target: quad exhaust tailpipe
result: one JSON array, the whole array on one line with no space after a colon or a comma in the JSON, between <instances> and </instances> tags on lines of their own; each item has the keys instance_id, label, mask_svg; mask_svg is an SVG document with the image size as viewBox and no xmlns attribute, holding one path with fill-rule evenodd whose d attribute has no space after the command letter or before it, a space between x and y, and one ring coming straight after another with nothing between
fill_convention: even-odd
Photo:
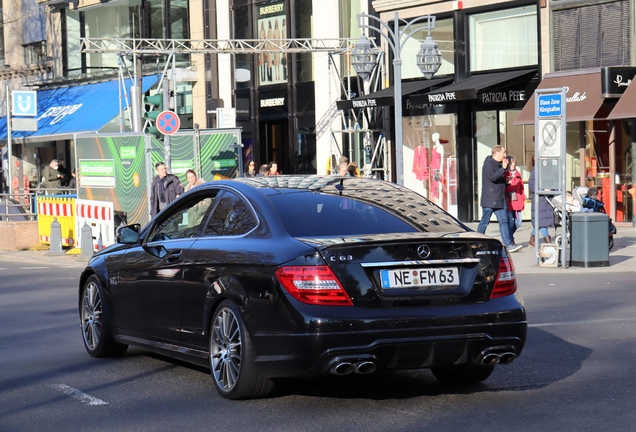
<instances>
[{"instance_id":1,"label":"quad exhaust tailpipe","mask_svg":"<svg viewBox=\"0 0 636 432\"><path fill-rule=\"evenodd\" d=\"M501 364L506 365L511 363L515 360L517 356L514 352L505 352L499 353L493 352L489 352L482 355L478 362L480 364L487 366L493 366L497 364Z\"/></svg>"},{"instance_id":2,"label":"quad exhaust tailpipe","mask_svg":"<svg viewBox=\"0 0 636 432\"><path fill-rule=\"evenodd\" d=\"M354 372L355 368L353 364L349 362L340 362L335 364L331 367L330 372L331 374L338 375L342 376L352 374L350 373Z\"/></svg>"},{"instance_id":3,"label":"quad exhaust tailpipe","mask_svg":"<svg viewBox=\"0 0 636 432\"><path fill-rule=\"evenodd\" d=\"M368 361L360 361L362 362L355 363L355 373L364 375L373 373L376 369L376 365L374 362Z\"/></svg>"},{"instance_id":4,"label":"quad exhaust tailpipe","mask_svg":"<svg viewBox=\"0 0 636 432\"><path fill-rule=\"evenodd\" d=\"M334 364L330 369L330 373L336 375L344 376L353 373L362 374L364 375L373 373L377 367L374 362L365 360L354 363L349 362L345 361Z\"/></svg>"}]
</instances>

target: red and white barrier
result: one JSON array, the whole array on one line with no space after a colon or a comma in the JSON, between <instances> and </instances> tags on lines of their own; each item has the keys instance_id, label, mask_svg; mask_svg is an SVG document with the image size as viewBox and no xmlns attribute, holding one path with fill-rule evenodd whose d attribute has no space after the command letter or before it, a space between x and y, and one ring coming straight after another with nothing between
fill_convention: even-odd
<instances>
[{"instance_id":1,"label":"red and white barrier","mask_svg":"<svg viewBox=\"0 0 636 432\"><path fill-rule=\"evenodd\" d=\"M64 216L73 217L73 204L70 202L63 203L49 202L38 202L38 214L46 215L51 216Z\"/></svg>"},{"instance_id":2,"label":"red and white barrier","mask_svg":"<svg viewBox=\"0 0 636 432\"><path fill-rule=\"evenodd\" d=\"M81 229L86 222L91 228L93 245L94 250L98 250L98 241L101 233L102 249L115 243L114 220L114 210L113 203L102 201L76 199L75 202L77 245L81 245Z\"/></svg>"}]
</instances>

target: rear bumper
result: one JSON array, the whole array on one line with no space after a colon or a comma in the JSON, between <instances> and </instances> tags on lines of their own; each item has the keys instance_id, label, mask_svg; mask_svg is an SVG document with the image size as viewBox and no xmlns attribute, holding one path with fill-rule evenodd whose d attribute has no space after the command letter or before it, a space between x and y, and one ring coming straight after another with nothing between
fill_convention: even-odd
<instances>
[{"instance_id":1,"label":"rear bumper","mask_svg":"<svg viewBox=\"0 0 636 432\"><path fill-rule=\"evenodd\" d=\"M414 369L457 364L479 363L485 352L520 354L525 344L527 329L524 308L518 304L518 308L495 312L439 318L423 317L419 320L412 317L398 321L393 319L358 321L352 321L345 325L341 322L337 330L332 326L317 327L314 331L282 333L253 333L251 337L257 354L256 363L261 373L269 377L286 377L327 374L335 365L342 362L355 363L366 361L373 362L377 370Z\"/></svg>"}]
</instances>

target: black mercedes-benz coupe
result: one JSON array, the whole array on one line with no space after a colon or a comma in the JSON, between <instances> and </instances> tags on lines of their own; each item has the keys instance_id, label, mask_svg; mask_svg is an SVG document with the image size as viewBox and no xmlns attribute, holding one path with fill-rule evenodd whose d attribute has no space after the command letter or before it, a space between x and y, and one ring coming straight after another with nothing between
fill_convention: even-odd
<instances>
[{"instance_id":1,"label":"black mercedes-benz coupe","mask_svg":"<svg viewBox=\"0 0 636 432\"><path fill-rule=\"evenodd\" d=\"M379 180L334 176L278 176L210 182L193 189L170 204L146 226L132 225L119 229L116 244L94 255L81 275L79 287L79 315L85 348L94 357L123 355L129 344L211 368L214 383L221 396L230 399L264 397L271 392L277 378L322 375L370 374L384 370L429 368L438 381L470 385L488 379L497 364L509 364L522 352L527 329L525 308L519 295L512 261L501 242L473 231L428 200L405 187Z\"/></svg>"}]
</instances>

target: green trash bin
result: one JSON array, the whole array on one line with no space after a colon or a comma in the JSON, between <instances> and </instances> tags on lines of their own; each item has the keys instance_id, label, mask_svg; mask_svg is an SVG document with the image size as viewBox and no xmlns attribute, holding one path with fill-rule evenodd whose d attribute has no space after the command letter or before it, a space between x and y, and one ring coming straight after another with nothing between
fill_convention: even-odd
<instances>
[{"instance_id":1,"label":"green trash bin","mask_svg":"<svg viewBox=\"0 0 636 432\"><path fill-rule=\"evenodd\" d=\"M600 267L609 266L609 216L602 213L572 213L571 216L571 265L578 267Z\"/></svg>"}]
</instances>

